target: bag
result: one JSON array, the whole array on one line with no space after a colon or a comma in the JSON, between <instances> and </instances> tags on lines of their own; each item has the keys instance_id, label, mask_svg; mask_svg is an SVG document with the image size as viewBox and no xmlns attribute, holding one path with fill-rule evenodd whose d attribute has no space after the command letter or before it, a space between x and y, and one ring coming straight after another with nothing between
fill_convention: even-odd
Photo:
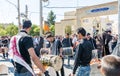
<instances>
[{"instance_id":1,"label":"bag","mask_svg":"<svg viewBox=\"0 0 120 76\"><path fill-rule=\"evenodd\" d=\"M94 48L92 51L92 59L98 59L98 49L95 49L95 46L92 39L92 43Z\"/></svg>"},{"instance_id":2,"label":"bag","mask_svg":"<svg viewBox=\"0 0 120 76\"><path fill-rule=\"evenodd\" d=\"M98 57L98 51L99 50L95 49L93 50L92 51L92 59L97 59Z\"/></svg>"},{"instance_id":3,"label":"bag","mask_svg":"<svg viewBox=\"0 0 120 76\"><path fill-rule=\"evenodd\" d=\"M62 56L63 55L72 56L73 54L73 48L71 47L67 47L63 48Z\"/></svg>"},{"instance_id":4,"label":"bag","mask_svg":"<svg viewBox=\"0 0 120 76\"><path fill-rule=\"evenodd\" d=\"M73 47L68 47L64 47L63 50L62 55L71 56L73 56ZM69 40L70 46L71 46L71 43L69 38Z\"/></svg>"},{"instance_id":5,"label":"bag","mask_svg":"<svg viewBox=\"0 0 120 76\"><path fill-rule=\"evenodd\" d=\"M112 53L112 55L115 55L120 57L120 42L118 42Z\"/></svg>"}]
</instances>

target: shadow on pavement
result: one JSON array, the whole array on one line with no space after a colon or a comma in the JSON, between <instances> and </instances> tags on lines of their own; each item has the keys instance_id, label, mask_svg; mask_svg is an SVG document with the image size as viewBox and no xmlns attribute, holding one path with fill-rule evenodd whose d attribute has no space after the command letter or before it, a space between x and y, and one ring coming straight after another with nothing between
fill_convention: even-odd
<instances>
[{"instance_id":1,"label":"shadow on pavement","mask_svg":"<svg viewBox=\"0 0 120 76\"><path fill-rule=\"evenodd\" d=\"M12 73L14 73L14 67L7 67L9 68L9 72Z\"/></svg>"},{"instance_id":2,"label":"shadow on pavement","mask_svg":"<svg viewBox=\"0 0 120 76\"><path fill-rule=\"evenodd\" d=\"M68 65L64 64L64 68L65 67L68 69L73 69L73 66L72 65Z\"/></svg>"},{"instance_id":3,"label":"shadow on pavement","mask_svg":"<svg viewBox=\"0 0 120 76\"><path fill-rule=\"evenodd\" d=\"M1 62L9 62L11 60L7 59L4 60L5 59L3 59L1 60L0 61Z\"/></svg>"}]
</instances>

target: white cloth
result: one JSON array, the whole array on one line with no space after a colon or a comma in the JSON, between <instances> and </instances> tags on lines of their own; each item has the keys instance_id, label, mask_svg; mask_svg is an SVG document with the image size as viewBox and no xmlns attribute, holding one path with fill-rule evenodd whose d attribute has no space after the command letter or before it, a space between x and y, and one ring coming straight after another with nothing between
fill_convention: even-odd
<instances>
[{"instance_id":1,"label":"white cloth","mask_svg":"<svg viewBox=\"0 0 120 76\"><path fill-rule=\"evenodd\" d=\"M75 44L77 40L77 37L74 37L72 41L73 44Z\"/></svg>"},{"instance_id":2,"label":"white cloth","mask_svg":"<svg viewBox=\"0 0 120 76\"><path fill-rule=\"evenodd\" d=\"M29 36L27 34L23 32L24 33L20 33L17 35L12 37L10 41L10 48L9 46L10 50L9 55L10 53L12 57L13 55L13 61L15 61L15 62L20 64L26 68L27 69L29 69L27 70L31 72L33 76L35 76L35 74L32 68L25 62L20 53L19 48L19 43L18 43L20 38L25 36Z\"/></svg>"}]
</instances>

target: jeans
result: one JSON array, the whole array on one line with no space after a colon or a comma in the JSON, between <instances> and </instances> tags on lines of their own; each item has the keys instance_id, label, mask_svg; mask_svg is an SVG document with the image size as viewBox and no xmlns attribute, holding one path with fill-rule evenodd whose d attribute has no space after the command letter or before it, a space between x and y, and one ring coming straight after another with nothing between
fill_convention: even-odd
<instances>
[{"instance_id":1,"label":"jeans","mask_svg":"<svg viewBox=\"0 0 120 76\"><path fill-rule=\"evenodd\" d=\"M77 68L76 75L77 76L90 76L90 70L91 70L90 66L80 66Z\"/></svg>"},{"instance_id":2,"label":"jeans","mask_svg":"<svg viewBox=\"0 0 120 76\"><path fill-rule=\"evenodd\" d=\"M33 76L30 72L20 73L19 73L16 71L15 70L14 76Z\"/></svg>"},{"instance_id":3,"label":"jeans","mask_svg":"<svg viewBox=\"0 0 120 76\"><path fill-rule=\"evenodd\" d=\"M69 55L68 57L68 65L70 65L70 61L71 57Z\"/></svg>"},{"instance_id":4,"label":"jeans","mask_svg":"<svg viewBox=\"0 0 120 76\"><path fill-rule=\"evenodd\" d=\"M98 49L98 58L101 58L102 56L102 51Z\"/></svg>"}]
</instances>

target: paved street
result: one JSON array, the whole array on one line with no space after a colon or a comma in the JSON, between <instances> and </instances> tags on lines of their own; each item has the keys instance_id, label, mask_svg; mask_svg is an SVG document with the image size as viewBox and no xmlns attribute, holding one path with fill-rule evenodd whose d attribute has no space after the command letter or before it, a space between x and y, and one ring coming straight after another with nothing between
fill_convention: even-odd
<instances>
[{"instance_id":1,"label":"paved street","mask_svg":"<svg viewBox=\"0 0 120 76\"><path fill-rule=\"evenodd\" d=\"M8 61L10 60L6 60L2 58L2 54L0 54L0 65L4 64L5 65L8 67L9 67L9 74L10 72L9 76L14 76L13 73L14 70L13 65ZM64 70L65 68L65 76L68 76L71 72L72 67L65 65ZM71 60L71 66L73 64L73 60ZM65 60L65 63L67 63L67 60ZM0 74L0 76L1 76L1 75Z\"/></svg>"},{"instance_id":2,"label":"paved street","mask_svg":"<svg viewBox=\"0 0 120 76\"><path fill-rule=\"evenodd\" d=\"M0 55L0 65L3 64L9 67L9 73L11 73L7 76L13 76L13 72L14 70L13 65L8 61L10 60L5 60L3 59L1 53ZM66 63L67 63L67 59L66 58L64 62L65 64L64 63L65 76L70 76L68 75L72 72L72 68L74 61L75 60L71 60L71 66L67 66ZM100 75L98 70L96 66L97 65L91 66L94 67L90 69L92 69L91 76L103 76L101 75ZM0 76L1 76L1 75L0 74Z\"/></svg>"},{"instance_id":3,"label":"paved street","mask_svg":"<svg viewBox=\"0 0 120 76\"><path fill-rule=\"evenodd\" d=\"M9 75L7 76L14 76L13 73L14 69L12 63L8 62L10 61L8 60L3 59L1 53L0 56L0 65L5 65L9 68L9 72L8 70ZM0 76L1 76L1 75L0 74Z\"/></svg>"}]
</instances>

